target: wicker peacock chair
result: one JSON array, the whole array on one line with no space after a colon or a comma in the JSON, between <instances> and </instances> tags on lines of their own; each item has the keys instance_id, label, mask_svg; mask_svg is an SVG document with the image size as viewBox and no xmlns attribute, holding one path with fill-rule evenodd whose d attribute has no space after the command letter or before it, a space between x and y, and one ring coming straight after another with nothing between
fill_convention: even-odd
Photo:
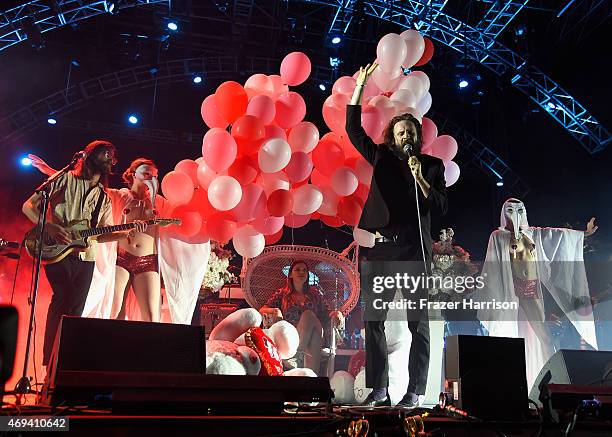
<instances>
[{"instance_id":1,"label":"wicker peacock chair","mask_svg":"<svg viewBox=\"0 0 612 437\"><path fill-rule=\"evenodd\" d=\"M246 301L255 309L261 308L278 289L286 286L288 266L296 259L302 260L306 263L311 274L309 280L312 285L318 285L323 293L322 297L329 310L338 310L346 316L353 310L359 301L360 285L358 266L358 246L353 242L341 253L320 247L293 245L278 245L266 247L258 257L244 259L241 272L241 285ZM331 377L333 373L336 350L335 335L329 335L329 346L324 348L323 355L328 357L326 374Z\"/></svg>"}]
</instances>

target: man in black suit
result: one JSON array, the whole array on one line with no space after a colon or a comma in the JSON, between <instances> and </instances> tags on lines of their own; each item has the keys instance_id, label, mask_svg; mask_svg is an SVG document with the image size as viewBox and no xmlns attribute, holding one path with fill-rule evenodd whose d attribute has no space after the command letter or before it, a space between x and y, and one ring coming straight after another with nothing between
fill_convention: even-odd
<instances>
[{"instance_id":1,"label":"man in black suit","mask_svg":"<svg viewBox=\"0 0 612 437\"><path fill-rule=\"evenodd\" d=\"M377 146L361 127L361 104L364 86L377 64L360 69L356 87L351 101L347 108L346 131L352 143L362 155L373 167L373 175L369 194L358 226L381 235L376 245L366 254L369 262L409 261L413 263L404 263L412 274L429 273L432 259L431 214L446 214L447 200L443 162L438 158L421 154L421 125L412 114L403 114L393 118L386 129L383 144ZM361 405L371 406L390 405L387 389L388 385L388 356L384 325L387 311L370 316L366 307L365 325L366 335L366 386L374 389ZM426 310L408 312L408 326L412 336L408 366L409 382L407 392L398 405L405 407L414 407L418 405L418 396L425 393L429 361L429 323ZM415 295L405 297L417 302L416 296L426 297L427 290L421 290ZM372 300L372 290L364 290L366 303ZM393 274L387 263L386 274ZM390 295L386 292L386 299L391 299Z\"/></svg>"}]
</instances>

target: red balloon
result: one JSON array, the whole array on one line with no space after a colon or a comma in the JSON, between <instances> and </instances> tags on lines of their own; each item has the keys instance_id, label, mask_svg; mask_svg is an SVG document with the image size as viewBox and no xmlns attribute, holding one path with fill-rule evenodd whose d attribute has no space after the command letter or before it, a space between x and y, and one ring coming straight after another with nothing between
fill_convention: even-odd
<instances>
[{"instance_id":1,"label":"red balloon","mask_svg":"<svg viewBox=\"0 0 612 437\"><path fill-rule=\"evenodd\" d=\"M311 214L311 220L319 220L321 216L322 215L318 212L315 212Z\"/></svg>"},{"instance_id":2,"label":"red balloon","mask_svg":"<svg viewBox=\"0 0 612 437\"><path fill-rule=\"evenodd\" d=\"M269 196L267 200L267 208L270 215L277 217L285 216L290 213L293 207L293 195L287 190L279 189L272 192Z\"/></svg>"},{"instance_id":3,"label":"red balloon","mask_svg":"<svg viewBox=\"0 0 612 437\"><path fill-rule=\"evenodd\" d=\"M339 218L334 216L329 216L321 214L320 216L320 220L327 225L331 227L338 227L343 225L343 221Z\"/></svg>"},{"instance_id":4,"label":"red balloon","mask_svg":"<svg viewBox=\"0 0 612 437\"><path fill-rule=\"evenodd\" d=\"M357 190L349 197L351 197L357 200L360 204L362 208L365 204L368 196L369 194L370 187L364 184L359 183Z\"/></svg>"},{"instance_id":5,"label":"red balloon","mask_svg":"<svg viewBox=\"0 0 612 437\"><path fill-rule=\"evenodd\" d=\"M362 210L362 208L358 200L354 198L350 197L345 197L340 200L338 204L338 216L344 223L352 226L356 226L358 225Z\"/></svg>"},{"instance_id":6,"label":"red balloon","mask_svg":"<svg viewBox=\"0 0 612 437\"><path fill-rule=\"evenodd\" d=\"M279 126L285 129L292 128L303 120L306 114L306 105L301 95L293 91L289 91L280 95L275 105L276 110L275 123Z\"/></svg>"},{"instance_id":7,"label":"red balloon","mask_svg":"<svg viewBox=\"0 0 612 437\"><path fill-rule=\"evenodd\" d=\"M187 205L190 209L198 211L204 219L209 217L218 211L209 203L207 192L204 188L198 188L194 190L194 194L191 200Z\"/></svg>"},{"instance_id":8,"label":"red balloon","mask_svg":"<svg viewBox=\"0 0 612 437\"><path fill-rule=\"evenodd\" d=\"M289 227L295 228L299 228L302 227L307 224L311 217L311 214L304 215L300 215L290 214L286 216L285 217L285 225Z\"/></svg>"},{"instance_id":9,"label":"red balloon","mask_svg":"<svg viewBox=\"0 0 612 437\"><path fill-rule=\"evenodd\" d=\"M281 229L281 230L274 234L270 235L264 235L266 245L271 245L276 243L282 238L283 232L284 229Z\"/></svg>"},{"instance_id":10,"label":"red balloon","mask_svg":"<svg viewBox=\"0 0 612 437\"><path fill-rule=\"evenodd\" d=\"M231 130L231 134L235 139L239 147L239 154L249 154L257 152L259 146L265 137L265 129L263 124L257 117L250 115L244 115L237 119L232 126Z\"/></svg>"},{"instance_id":11,"label":"red balloon","mask_svg":"<svg viewBox=\"0 0 612 437\"><path fill-rule=\"evenodd\" d=\"M181 219L181 225L178 225L175 232L181 236L186 237L191 237L197 235L202 226L202 218L198 211L192 209L187 205L180 205L175 208L172 213L173 217Z\"/></svg>"},{"instance_id":12,"label":"red balloon","mask_svg":"<svg viewBox=\"0 0 612 437\"><path fill-rule=\"evenodd\" d=\"M242 186L248 185L254 181L258 174L257 168L249 157L238 158L228 169L228 175L232 177L237 180L240 184Z\"/></svg>"},{"instance_id":13,"label":"red balloon","mask_svg":"<svg viewBox=\"0 0 612 437\"><path fill-rule=\"evenodd\" d=\"M331 177L331 175L336 169L344 164L345 156L341 146L337 143L331 140L321 139L312 153L312 158L315 168L321 172L324 176Z\"/></svg>"},{"instance_id":14,"label":"red balloon","mask_svg":"<svg viewBox=\"0 0 612 437\"><path fill-rule=\"evenodd\" d=\"M245 113L248 105L248 97L246 92L242 86L238 83L233 81L226 81L218 87L215 93L215 102L220 115L231 124L237 119Z\"/></svg>"},{"instance_id":15,"label":"red balloon","mask_svg":"<svg viewBox=\"0 0 612 437\"><path fill-rule=\"evenodd\" d=\"M211 216L206 223L209 235L212 240L222 243L227 243L233 236L236 230L237 225L233 216L225 212L218 212Z\"/></svg>"},{"instance_id":16,"label":"red balloon","mask_svg":"<svg viewBox=\"0 0 612 437\"><path fill-rule=\"evenodd\" d=\"M432 42L429 38L425 37L424 36L425 48L423 54L419 60L414 66L421 66L427 63L432 59L434 52L434 46Z\"/></svg>"}]
</instances>

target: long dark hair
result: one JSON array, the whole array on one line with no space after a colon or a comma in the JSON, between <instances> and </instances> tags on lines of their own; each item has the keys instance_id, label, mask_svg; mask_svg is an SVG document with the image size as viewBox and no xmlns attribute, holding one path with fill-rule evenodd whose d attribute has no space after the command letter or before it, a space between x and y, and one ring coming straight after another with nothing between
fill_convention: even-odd
<instances>
[{"instance_id":1,"label":"long dark hair","mask_svg":"<svg viewBox=\"0 0 612 437\"><path fill-rule=\"evenodd\" d=\"M158 168L153 161L149 159L140 157L136 159L132 162L127 170L123 173L122 178L128 187L131 187L133 183L135 171L142 165L146 165L151 167Z\"/></svg>"},{"instance_id":2,"label":"long dark hair","mask_svg":"<svg viewBox=\"0 0 612 437\"><path fill-rule=\"evenodd\" d=\"M78 161L75 167L76 174L81 177L88 178L95 172L93 161L96 154L102 149L112 151L116 157L116 147L111 142L104 140L96 140L89 143L84 150L85 156ZM100 183L102 183L104 187L108 187L108 174L104 173L100 175Z\"/></svg>"},{"instance_id":3,"label":"long dark hair","mask_svg":"<svg viewBox=\"0 0 612 437\"><path fill-rule=\"evenodd\" d=\"M394 117L391 119L384 131L384 143L387 147L392 148L395 146L395 142L393 133L393 129L396 123L403 121L410 121L415 127L417 135L417 140L414 146L414 153L420 154L422 146L422 125L413 115L408 113L404 113Z\"/></svg>"},{"instance_id":4,"label":"long dark hair","mask_svg":"<svg viewBox=\"0 0 612 437\"><path fill-rule=\"evenodd\" d=\"M290 266L287 276L287 287L291 292L295 292L296 290L294 285L293 280L290 276L295 266L301 264L305 264L308 274L308 276L304 288L304 292L308 291L310 287L309 281L310 279L310 271L307 263L303 260L294 260Z\"/></svg>"}]
</instances>

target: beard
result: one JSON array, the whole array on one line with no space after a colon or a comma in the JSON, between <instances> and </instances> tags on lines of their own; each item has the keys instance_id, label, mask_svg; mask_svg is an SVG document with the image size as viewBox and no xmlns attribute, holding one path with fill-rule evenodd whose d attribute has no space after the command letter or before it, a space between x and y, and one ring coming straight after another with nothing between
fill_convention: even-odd
<instances>
[{"instance_id":1,"label":"beard","mask_svg":"<svg viewBox=\"0 0 612 437\"><path fill-rule=\"evenodd\" d=\"M113 165L112 162L104 160L95 160L93 163L93 167L94 171L96 171L106 175L108 175L112 174L112 169Z\"/></svg>"}]
</instances>

